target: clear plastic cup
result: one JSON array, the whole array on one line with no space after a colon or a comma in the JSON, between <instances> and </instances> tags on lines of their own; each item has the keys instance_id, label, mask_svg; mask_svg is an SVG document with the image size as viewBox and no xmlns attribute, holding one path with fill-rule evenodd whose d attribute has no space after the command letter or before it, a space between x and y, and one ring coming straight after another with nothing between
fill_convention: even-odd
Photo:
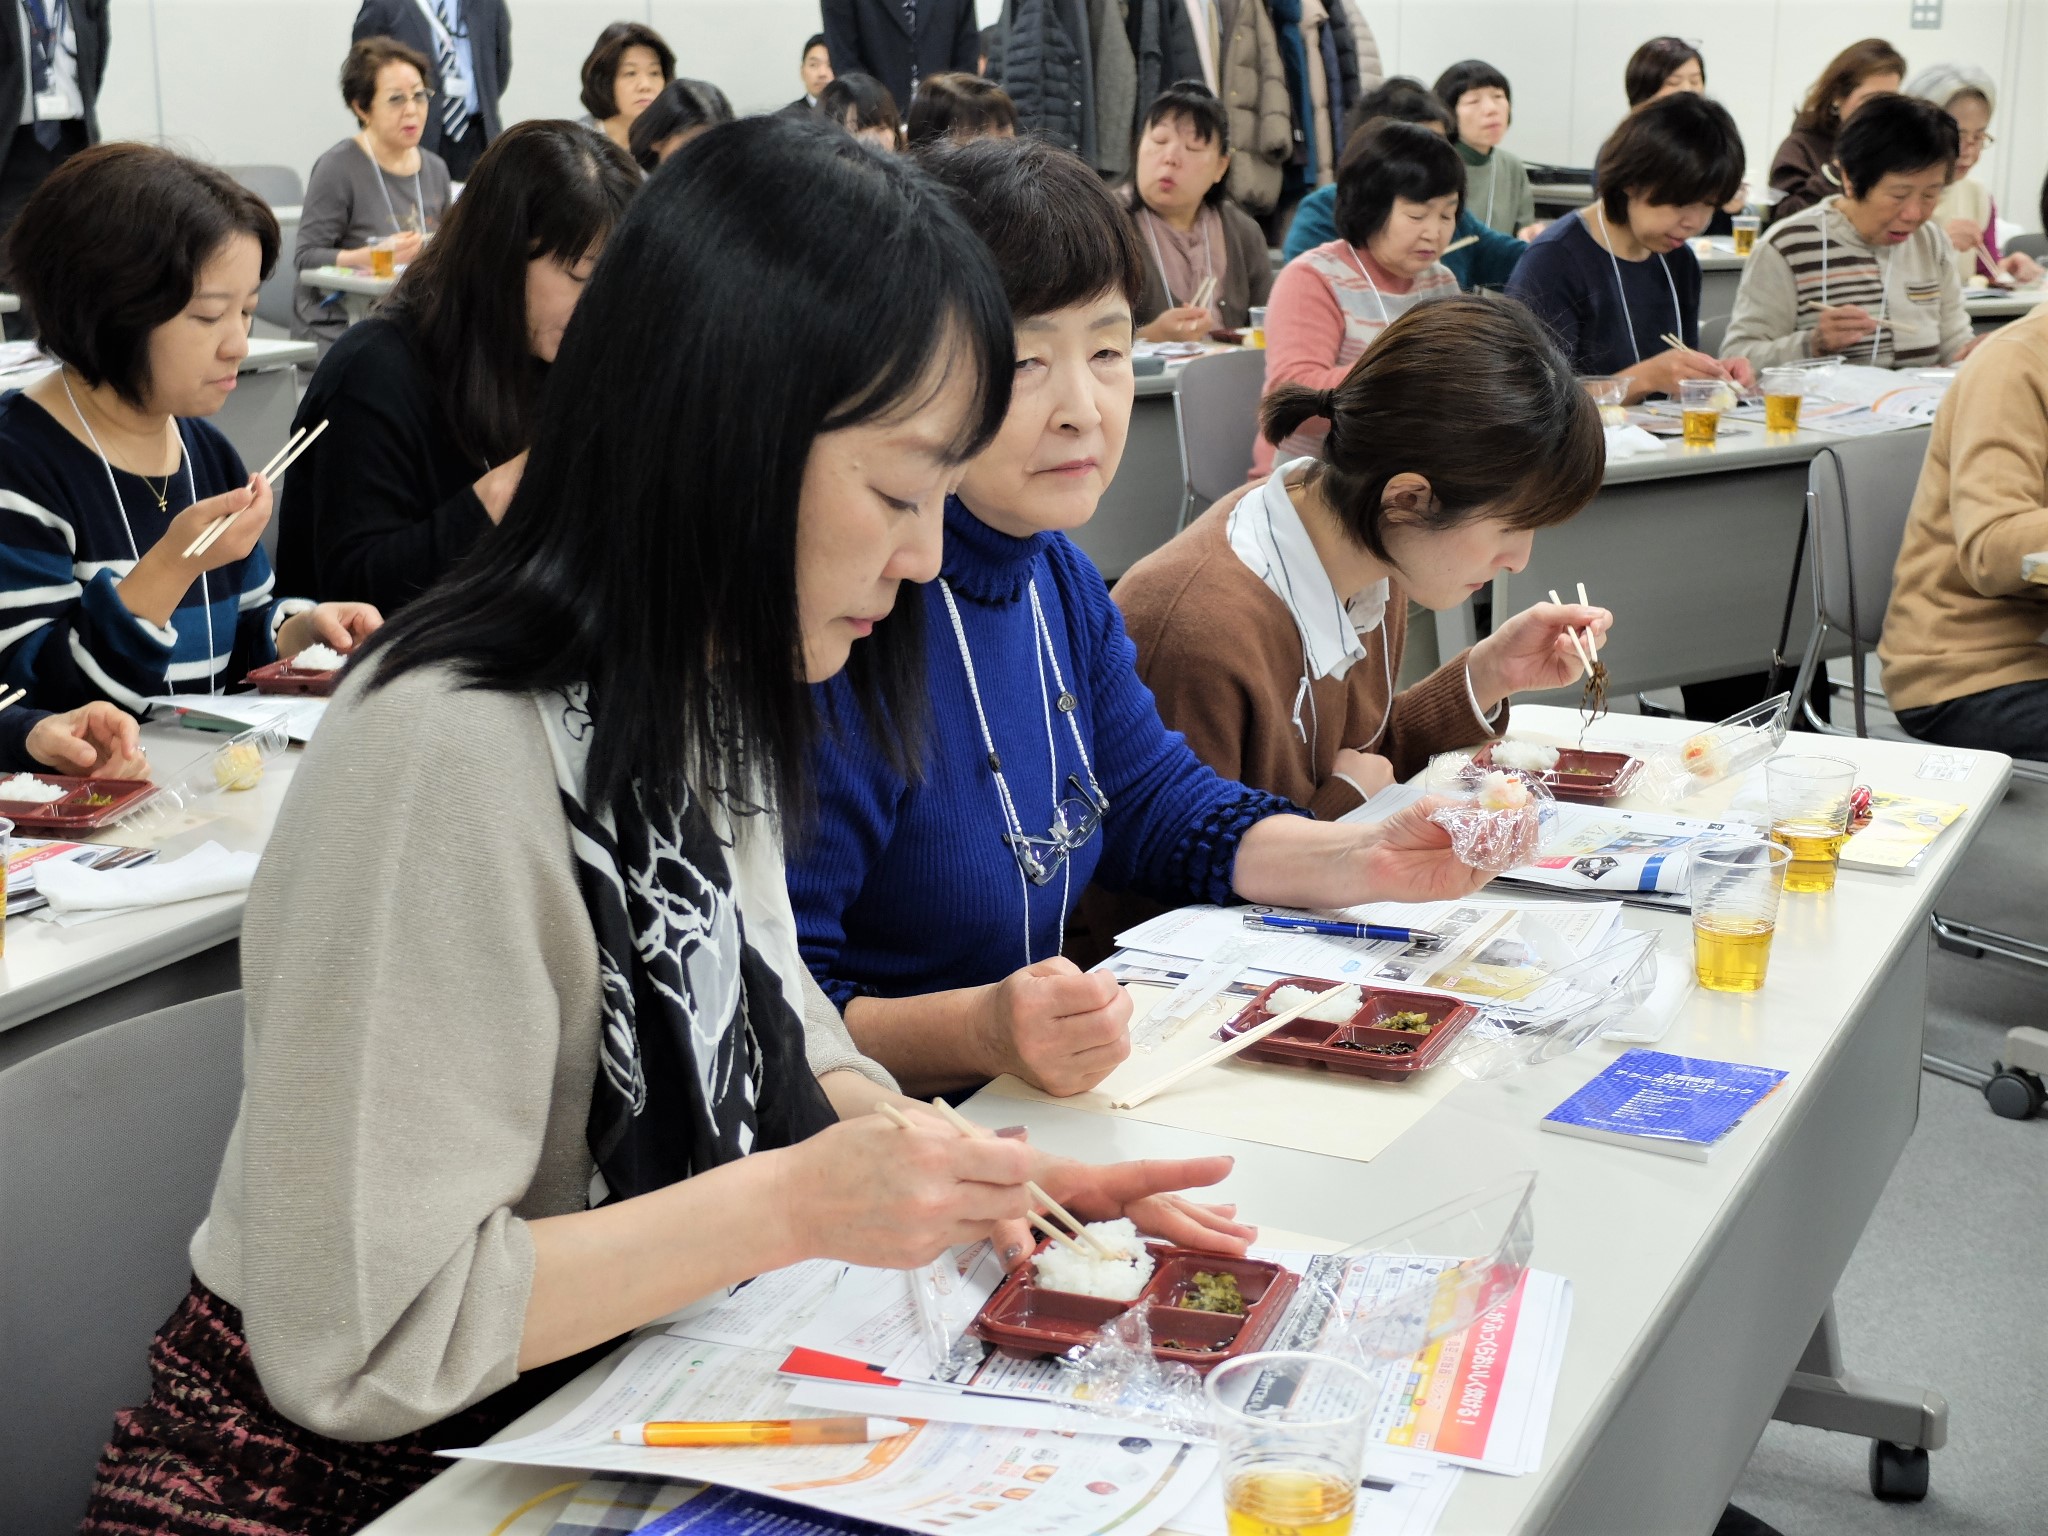
<instances>
[{"instance_id":1,"label":"clear plastic cup","mask_svg":"<svg viewBox=\"0 0 2048 1536\"><path fill-rule=\"evenodd\" d=\"M1849 834L1851 799L1857 776L1856 764L1843 759L1819 756L1787 755L1772 759L1765 767L1772 840L1788 848L1791 858L1784 881L1787 892L1826 893L1834 888L1840 851Z\"/></svg>"},{"instance_id":2,"label":"clear plastic cup","mask_svg":"<svg viewBox=\"0 0 2048 1536\"><path fill-rule=\"evenodd\" d=\"M1717 437L1721 410L1728 387L1722 379L1685 379L1679 383L1679 401L1682 411L1683 441L1688 447L1714 446Z\"/></svg>"},{"instance_id":3,"label":"clear plastic cup","mask_svg":"<svg viewBox=\"0 0 2048 1536\"><path fill-rule=\"evenodd\" d=\"M1267 308L1262 305L1249 308L1248 315L1249 330L1248 345L1254 348L1264 348L1266 344L1265 331Z\"/></svg>"},{"instance_id":4,"label":"clear plastic cup","mask_svg":"<svg viewBox=\"0 0 2048 1536\"><path fill-rule=\"evenodd\" d=\"M1761 225L1760 215L1740 214L1731 218L1733 248L1736 255L1746 257L1752 253Z\"/></svg>"},{"instance_id":5,"label":"clear plastic cup","mask_svg":"<svg viewBox=\"0 0 2048 1536\"><path fill-rule=\"evenodd\" d=\"M1702 987L1719 991L1746 993L1761 990L1766 976L1778 905L1791 859L1791 851L1775 842L1710 843L1692 851L1689 876L1696 978Z\"/></svg>"},{"instance_id":6,"label":"clear plastic cup","mask_svg":"<svg viewBox=\"0 0 2048 1536\"><path fill-rule=\"evenodd\" d=\"M1616 376L1590 376L1579 379L1580 384L1599 409L1603 427L1626 425L1624 405L1626 393L1626 381Z\"/></svg>"},{"instance_id":7,"label":"clear plastic cup","mask_svg":"<svg viewBox=\"0 0 2048 1536\"><path fill-rule=\"evenodd\" d=\"M1798 430L1801 404L1812 380L1812 370L1794 367L1771 367L1763 370L1758 381L1764 398L1767 431L1774 433L1790 433Z\"/></svg>"},{"instance_id":8,"label":"clear plastic cup","mask_svg":"<svg viewBox=\"0 0 2048 1536\"><path fill-rule=\"evenodd\" d=\"M1371 1416L1379 1395L1379 1379L1358 1364L1336 1356L1304 1352L1278 1351L1246 1355L1212 1370L1205 1383L1219 1454L1229 1536L1342 1536L1351 1529Z\"/></svg>"}]
</instances>

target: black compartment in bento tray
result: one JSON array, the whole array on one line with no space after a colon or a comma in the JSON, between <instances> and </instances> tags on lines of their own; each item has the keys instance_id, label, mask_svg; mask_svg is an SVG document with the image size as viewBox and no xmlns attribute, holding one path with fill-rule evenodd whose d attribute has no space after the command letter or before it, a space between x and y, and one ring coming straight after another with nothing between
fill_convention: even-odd
<instances>
[{"instance_id":1,"label":"black compartment in bento tray","mask_svg":"<svg viewBox=\"0 0 2048 1536\"><path fill-rule=\"evenodd\" d=\"M1556 767L1533 774L1557 799L1587 803L1600 803L1619 798L1628 792L1643 767L1641 760L1627 753L1559 747ZM1491 746L1474 755L1475 765L1491 767Z\"/></svg>"},{"instance_id":2,"label":"black compartment in bento tray","mask_svg":"<svg viewBox=\"0 0 2048 1536\"><path fill-rule=\"evenodd\" d=\"M100 829L120 819L157 791L150 781L35 774L41 782L67 790L63 798L45 802L0 800L0 815L22 832L82 832Z\"/></svg>"},{"instance_id":3,"label":"black compartment in bento tray","mask_svg":"<svg viewBox=\"0 0 2048 1536\"><path fill-rule=\"evenodd\" d=\"M1455 998L1380 988L1364 988L1361 1003L1347 1024L1335 1026L1321 1022L1286 1025L1240 1053L1247 1059L1283 1065L1317 1067L1343 1074L1400 1082L1434 1064L1478 1011ZM1275 990L1290 985L1326 991L1329 983L1299 977L1285 978L1262 990L1230 1023L1233 1034L1273 1016L1265 1004ZM1385 1018L1400 1012L1422 1012L1432 1025L1427 1036L1375 1027ZM1407 1054L1384 1055L1370 1050L1371 1046L1411 1044L1416 1048Z\"/></svg>"},{"instance_id":4,"label":"black compartment in bento tray","mask_svg":"<svg viewBox=\"0 0 2048 1536\"><path fill-rule=\"evenodd\" d=\"M1269 1337L1295 1291L1299 1278L1275 1263L1200 1253L1157 1243L1147 1243L1156 1265L1139 1299L1152 1302L1149 1319L1156 1358L1188 1364L1203 1373L1222 1361L1258 1349ZM973 1322L969 1332L1015 1358L1035 1358L1058 1354L1085 1343L1132 1304L1050 1289L1037 1284L1035 1268L1029 1262L1003 1280ZM1208 1313L1176 1306L1197 1272L1235 1274L1248 1308L1244 1315Z\"/></svg>"}]
</instances>

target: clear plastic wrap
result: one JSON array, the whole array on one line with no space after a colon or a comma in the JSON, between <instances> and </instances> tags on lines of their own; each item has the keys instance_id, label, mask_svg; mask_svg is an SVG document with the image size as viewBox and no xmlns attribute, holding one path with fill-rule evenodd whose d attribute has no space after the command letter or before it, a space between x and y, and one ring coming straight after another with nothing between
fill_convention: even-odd
<instances>
[{"instance_id":1,"label":"clear plastic wrap","mask_svg":"<svg viewBox=\"0 0 2048 1536\"><path fill-rule=\"evenodd\" d=\"M267 764L290 748L290 737L284 724L280 722L255 726L238 733L166 784L119 825L134 834L148 837L173 831L185 817L205 812L209 803L220 796L252 788L261 780Z\"/></svg>"},{"instance_id":2,"label":"clear plastic wrap","mask_svg":"<svg viewBox=\"0 0 2048 1536\"><path fill-rule=\"evenodd\" d=\"M1484 767L1457 753L1433 760L1426 781L1431 792L1452 798L1429 812L1429 819L1448 831L1455 856L1467 866L1497 875L1534 861L1556 817L1556 801L1537 773Z\"/></svg>"},{"instance_id":3,"label":"clear plastic wrap","mask_svg":"<svg viewBox=\"0 0 2048 1536\"><path fill-rule=\"evenodd\" d=\"M1657 937L1653 932L1628 932L1599 951L1554 971L1534 1007L1482 1009L1443 1059L1465 1077L1489 1081L1571 1052L1607 1030L1625 1023L1652 996L1659 972Z\"/></svg>"},{"instance_id":4,"label":"clear plastic wrap","mask_svg":"<svg viewBox=\"0 0 2048 1536\"><path fill-rule=\"evenodd\" d=\"M1645 753L1635 791L1662 805L1671 805L1773 756L1782 747L1790 722L1791 694L1783 693L1691 735L1682 742Z\"/></svg>"},{"instance_id":5,"label":"clear plastic wrap","mask_svg":"<svg viewBox=\"0 0 2048 1536\"><path fill-rule=\"evenodd\" d=\"M1284 1321L1261 1349L1270 1352L1308 1351L1347 1360L1378 1378L1438 1340L1472 1325L1511 1294L1526 1272L1535 1241L1532 1199L1537 1174L1528 1170L1382 1230L1340 1251L1312 1259ZM1154 1358L1148 1302L1125 1310L1061 1360L1063 1396L1114 1421L1148 1423L1197 1437L1207 1437L1212 1417L1196 1370Z\"/></svg>"}]
</instances>

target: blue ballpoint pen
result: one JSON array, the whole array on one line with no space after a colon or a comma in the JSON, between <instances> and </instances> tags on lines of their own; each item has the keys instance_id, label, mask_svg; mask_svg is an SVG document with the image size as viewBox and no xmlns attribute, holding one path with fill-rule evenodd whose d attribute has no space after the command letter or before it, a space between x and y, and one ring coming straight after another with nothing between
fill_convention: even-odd
<instances>
[{"instance_id":1,"label":"blue ballpoint pen","mask_svg":"<svg viewBox=\"0 0 2048 1536\"><path fill-rule=\"evenodd\" d=\"M1295 917L1264 913L1249 913L1242 918L1246 927L1266 930L1311 933L1319 935L1401 943L1424 947L1436 947L1442 944L1442 936L1431 930L1324 919Z\"/></svg>"}]
</instances>

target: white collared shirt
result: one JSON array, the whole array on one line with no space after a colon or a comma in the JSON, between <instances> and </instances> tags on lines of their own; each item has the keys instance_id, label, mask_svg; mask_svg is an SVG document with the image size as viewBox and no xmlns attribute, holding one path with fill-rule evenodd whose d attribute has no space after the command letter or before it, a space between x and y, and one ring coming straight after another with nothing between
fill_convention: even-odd
<instances>
[{"instance_id":1,"label":"white collared shirt","mask_svg":"<svg viewBox=\"0 0 2048 1536\"><path fill-rule=\"evenodd\" d=\"M1390 593L1389 582L1383 578L1346 601L1338 595L1286 488L1315 460L1301 457L1275 469L1259 492L1239 498L1227 520L1227 539L1233 551L1286 606L1301 635L1309 674L1316 679L1343 679L1353 665L1369 653L1362 637L1380 628Z\"/></svg>"}]
</instances>

